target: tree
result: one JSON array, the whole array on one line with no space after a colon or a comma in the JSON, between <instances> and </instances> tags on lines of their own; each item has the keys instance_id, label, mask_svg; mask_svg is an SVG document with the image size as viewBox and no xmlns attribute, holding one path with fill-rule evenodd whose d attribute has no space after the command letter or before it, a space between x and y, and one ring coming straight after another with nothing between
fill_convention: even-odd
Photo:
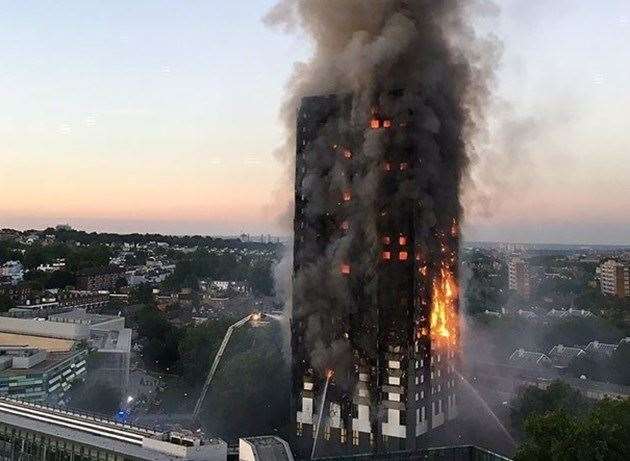
<instances>
[{"instance_id":1,"label":"tree","mask_svg":"<svg viewBox=\"0 0 630 461\"><path fill-rule=\"evenodd\" d=\"M171 370L179 359L178 345L181 331L170 324L161 313L149 307L146 307L138 313L138 330L139 334L144 340L143 357L146 364L151 367L163 370Z\"/></svg>"},{"instance_id":2,"label":"tree","mask_svg":"<svg viewBox=\"0 0 630 461\"><path fill-rule=\"evenodd\" d=\"M14 303L13 302L10 298L10 297L4 294L0 294L0 312L6 312L15 307Z\"/></svg>"},{"instance_id":3,"label":"tree","mask_svg":"<svg viewBox=\"0 0 630 461\"><path fill-rule=\"evenodd\" d=\"M189 384L202 382L225 334L233 320L225 318L220 320L208 322L200 326L186 328L181 335L178 346L179 360L178 369Z\"/></svg>"},{"instance_id":4,"label":"tree","mask_svg":"<svg viewBox=\"0 0 630 461\"><path fill-rule=\"evenodd\" d=\"M130 291L130 296L129 296L131 304L140 304L151 307L155 305L155 298L153 294L153 288L148 284L142 284L132 288Z\"/></svg>"},{"instance_id":5,"label":"tree","mask_svg":"<svg viewBox=\"0 0 630 461\"><path fill-rule=\"evenodd\" d=\"M515 456L515 461L620 461L628 459L630 454L630 400L605 400L600 402L589 412L585 414L576 413L564 408L543 414L534 413L527 418L525 425L527 437Z\"/></svg>"},{"instance_id":6,"label":"tree","mask_svg":"<svg viewBox=\"0 0 630 461\"><path fill-rule=\"evenodd\" d=\"M570 412L577 414L586 412L590 407L590 402L579 392L567 384L560 381L555 381L545 391L536 387L527 387L523 389L519 395L512 403L510 410L510 414L513 427L518 432L522 432L525 428L527 419L532 415L544 415L559 410Z\"/></svg>"}]
</instances>

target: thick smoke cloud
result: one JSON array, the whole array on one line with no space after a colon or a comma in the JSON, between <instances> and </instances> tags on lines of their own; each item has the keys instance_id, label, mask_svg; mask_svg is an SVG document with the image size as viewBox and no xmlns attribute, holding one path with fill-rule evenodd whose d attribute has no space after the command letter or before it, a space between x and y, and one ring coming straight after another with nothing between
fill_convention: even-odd
<instances>
[{"instance_id":1,"label":"thick smoke cloud","mask_svg":"<svg viewBox=\"0 0 630 461\"><path fill-rule=\"evenodd\" d=\"M352 190L352 204L349 213L350 228L331 240L324 253L314 246L303 251L311 254L310 262L294 275L294 316L306 324L305 339L311 352L311 364L321 373L325 368L348 369L353 361L352 351L358 349L369 355L370 344L360 345L362 338L349 338L339 321L356 310L357 300L351 284L339 277L339 267L348 262L352 268L352 279L359 284L365 300L373 297L376 285L374 268L380 253L379 223L383 218L383 209L400 210L401 216L391 216L391 222L398 222L410 203L416 208L416 246L429 258L440 253L439 234L447 232L462 215L461 194L473 156L470 140L485 129L484 109L490 97L494 76L494 65L501 51L492 40L480 40L470 22L476 14L496 14L496 8L491 2L454 0L282 0L270 11L265 20L268 24L305 35L314 47L309 62L296 64L282 109L282 115L288 134L285 145L278 150L278 156L287 165L287 177L292 178L295 172L296 116L303 96L331 94L352 95L350 116L329 121L309 148L307 171L322 173L308 176L300 186L307 197L306 216L314 222L331 208L331 198ZM330 148L344 149L340 140L352 138L358 127L368 127L375 110L405 128L390 136L368 128L353 150L361 154L353 156L354 168L351 175L340 163L343 156L330 156ZM383 165L388 156L403 153L415 158L410 170L387 194L388 203L382 203ZM366 314L364 331L369 331L370 318Z\"/></svg>"}]
</instances>

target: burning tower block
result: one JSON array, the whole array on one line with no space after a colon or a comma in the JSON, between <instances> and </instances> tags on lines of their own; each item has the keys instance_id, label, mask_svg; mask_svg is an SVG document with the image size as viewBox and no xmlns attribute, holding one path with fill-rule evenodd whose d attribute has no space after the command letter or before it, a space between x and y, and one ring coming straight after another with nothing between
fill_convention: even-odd
<instances>
[{"instance_id":1,"label":"burning tower block","mask_svg":"<svg viewBox=\"0 0 630 461\"><path fill-rule=\"evenodd\" d=\"M383 91L376 102L367 104L350 96L330 95L304 98L298 113L294 233L294 303L292 321L294 450L298 457L309 457L317 433L314 457L347 454L413 450L425 446L430 434L457 416L457 378L459 333L457 267L460 216L459 189L463 149L459 136L449 136L449 126L439 128L442 104L423 99L421 94L402 91Z\"/></svg>"}]
</instances>

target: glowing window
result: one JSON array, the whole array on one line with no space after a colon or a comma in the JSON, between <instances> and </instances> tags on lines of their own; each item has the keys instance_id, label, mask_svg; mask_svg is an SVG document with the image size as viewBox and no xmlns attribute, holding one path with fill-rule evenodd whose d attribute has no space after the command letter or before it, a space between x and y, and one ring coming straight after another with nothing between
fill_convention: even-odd
<instances>
[{"instance_id":1,"label":"glowing window","mask_svg":"<svg viewBox=\"0 0 630 461\"><path fill-rule=\"evenodd\" d=\"M407 244L407 238L404 236L400 236L399 239L399 245L404 246Z\"/></svg>"},{"instance_id":2,"label":"glowing window","mask_svg":"<svg viewBox=\"0 0 630 461\"><path fill-rule=\"evenodd\" d=\"M350 265L346 264L343 264L341 267L341 273L345 275L349 275L351 273L351 269Z\"/></svg>"},{"instance_id":3,"label":"glowing window","mask_svg":"<svg viewBox=\"0 0 630 461\"><path fill-rule=\"evenodd\" d=\"M383 127L385 128L389 128L393 125L392 124L391 120L384 120L383 123Z\"/></svg>"},{"instance_id":4,"label":"glowing window","mask_svg":"<svg viewBox=\"0 0 630 461\"><path fill-rule=\"evenodd\" d=\"M408 252L400 252L399 255L399 260L404 261L408 260Z\"/></svg>"},{"instance_id":5,"label":"glowing window","mask_svg":"<svg viewBox=\"0 0 630 461\"><path fill-rule=\"evenodd\" d=\"M347 231L349 230L349 222L347 221L343 221L340 226L342 230Z\"/></svg>"},{"instance_id":6,"label":"glowing window","mask_svg":"<svg viewBox=\"0 0 630 461\"><path fill-rule=\"evenodd\" d=\"M389 245L391 242L391 238L388 236L384 236L382 239L382 240L385 245Z\"/></svg>"},{"instance_id":7,"label":"glowing window","mask_svg":"<svg viewBox=\"0 0 630 461\"><path fill-rule=\"evenodd\" d=\"M400 164L400 170L403 171L408 169L408 163L404 162Z\"/></svg>"},{"instance_id":8,"label":"glowing window","mask_svg":"<svg viewBox=\"0 0 630 461\"><path fill-rule=\"evenodd\" d=\"M387 251L386 251L382 253L383 259L384 260L390 260L391 258L391 252Z\"/></svg>"},{"instance_id":9,"label":"glowing window","mask_svg":"<svg viewBox=\"0 0 630 461\"><path fill-rule=\"evenodd\" d=\"M391 163L387 162L384 165L384 170L387 171L391 171Z\"/></svg>"},{"instance_id":10,"label":"glowing window","mask_svg":"<svg viewBox=\"0 0 630 461\"><path fill-rule=\"evenodd\" d=\"M346 203L347 202L351 201L352 197L352 195L351 191L344 191L343 194L343 199Z\"/></svg>"},{"instance_id":11,"label":"glowing window","mask_svg":"<svg viewBox=\"0 0 630 461\"><path fill-rule=\"evenodd\" d=\"M343 149L343 154L346 159L351 159L352 157L352 152L348 149Z\"/></svg>"},{"instance_id":12,"label":"glowing window","mask_svg":"<svg viewBox=\"0 0 630 461\"><path fill-rule=\"evenodd\" d=\"M372 119L370 123L370 126L372 129L376 129L380 128L380 120L376 119Z\"/></svg>"}]
</instances>

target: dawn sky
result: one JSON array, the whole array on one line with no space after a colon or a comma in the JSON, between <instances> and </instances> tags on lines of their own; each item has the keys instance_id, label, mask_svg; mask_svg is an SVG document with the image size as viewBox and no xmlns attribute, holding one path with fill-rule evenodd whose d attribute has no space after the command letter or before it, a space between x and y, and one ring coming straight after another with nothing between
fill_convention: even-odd
<instances>
[{"instance_id":1,"label":"dawn sky","mask_svg":"<svg viewBox=\"0 0 630 461\"><path fill-rule=\"evenodd\" d=\"M224 2L212 0L107 0L0 0L0 102L0 227L40 227L66 222L86 230L219 234L280 232L275 217L284 205L275 201L283 170L271 153L283 135L277 115L284 87L294 62L309 56L305 39L266 28L260 20L275 0ZM468 238L488 240L630 244L630 123L630 3L625 0L506 0L499 16L485 20L481 27L498 35L505 49L499 75L493 143L495 171L479 168L480 187L490 198L484 213L469 213Z\"/></svg>"}]
</instances>

